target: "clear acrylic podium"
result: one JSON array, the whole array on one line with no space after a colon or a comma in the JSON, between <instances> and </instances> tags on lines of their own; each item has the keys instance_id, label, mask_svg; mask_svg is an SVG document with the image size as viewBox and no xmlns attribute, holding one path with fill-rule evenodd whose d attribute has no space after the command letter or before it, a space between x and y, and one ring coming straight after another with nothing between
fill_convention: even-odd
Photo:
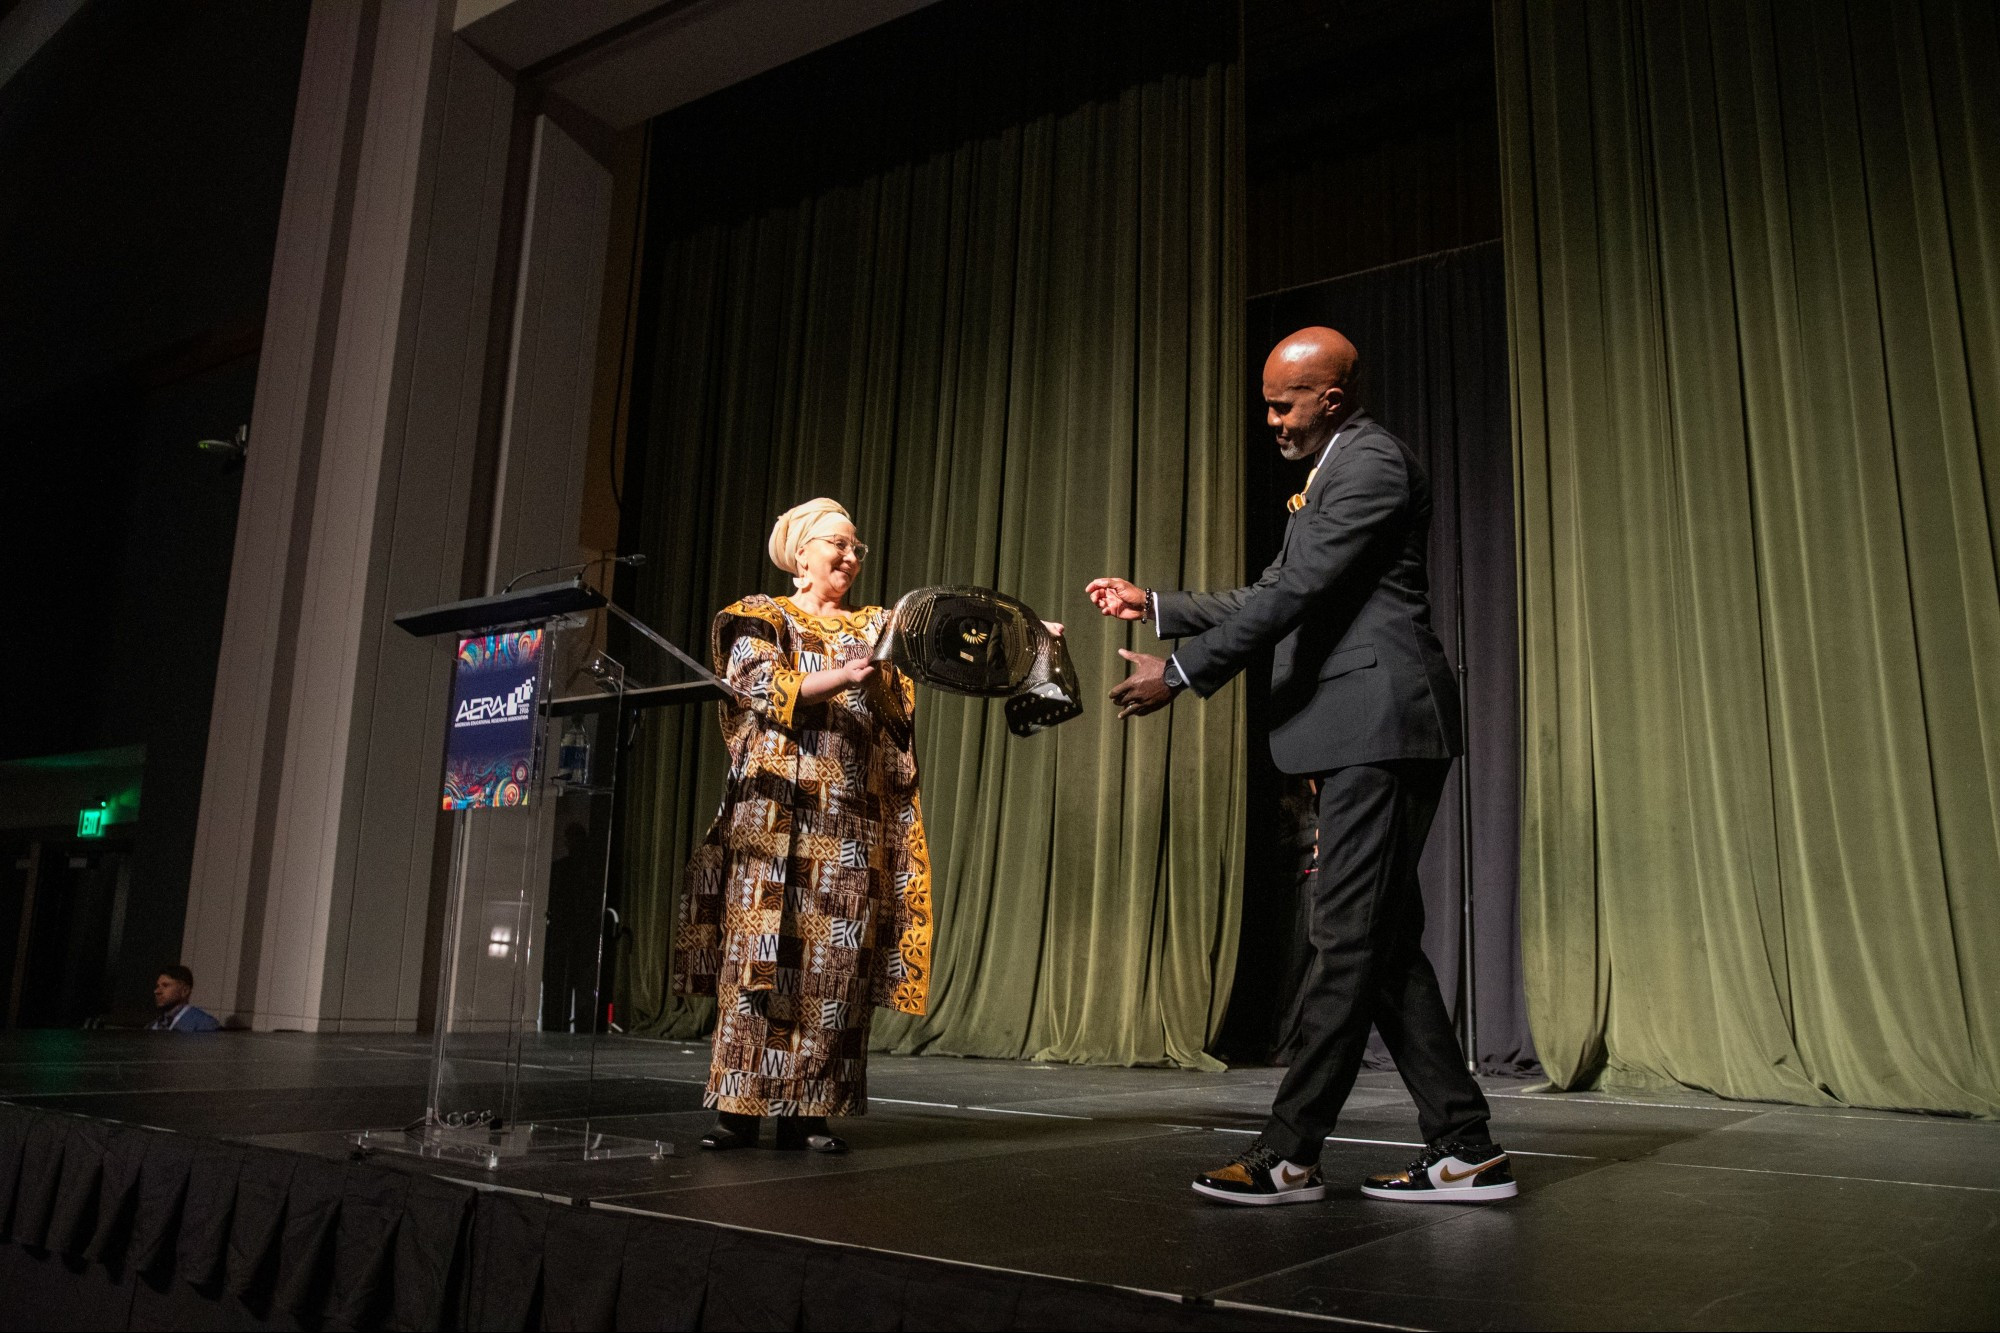
<instances>
[{"instance_id":1,"label":"clear acrylic podium","mask_svg":"<svg viewBox=\"0 0 2000 1333\"><path fill-rule=\"evenodd\" d=\"M596 1062L609 1019L605 993L610 849L621 755L641 710L718 700L727 688L703 666L579 579L401 614L395 622L412 635L438 638L454 648L454 688L441 807L451 824L447 892L438 965L433 1049L425 1117L408 1126L357 1133L357 1149L403 1152L498 1170L511 1164L667 1156L673 1149L665 1140L604 1133L592 1121L608 1112Z\"/></svg>"}]
</instances>

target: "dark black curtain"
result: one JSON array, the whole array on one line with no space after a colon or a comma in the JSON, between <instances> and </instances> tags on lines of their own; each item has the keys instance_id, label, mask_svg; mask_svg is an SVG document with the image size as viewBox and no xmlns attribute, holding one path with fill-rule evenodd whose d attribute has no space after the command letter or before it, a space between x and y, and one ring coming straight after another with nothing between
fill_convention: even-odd
<instances>
[{"instance_id":1,"label":"dark black curtain","mask_svg":"<svg viewBox=\"0 0 2000 1333\"><path fill-rule=\"evenodd\" d=\"M1262 401L1255 383L1265 350L1296 328L1325 324L1343 331L1361 351L1360 399L1366 409L1412 446L1430 473L1435 507L1430 550L1433 617L1448 654L1466 669L1468 758L1447 786L1422 866L1426 913L1425 946L1455 1012L1461 987L1461 858L1468 830L1461 793L1468 787L1478 1061L1490 1069L1521 1069L1535 1062L1522 981L1518 916L1519 727L1512 472L1502 251L1495 241L1253 298L1248 304L1249 402ZM1306 965L1301 884L1311 856L1312 802L1304 782L1276 772L1265 744L1269 706L1262 672L1249 673L1250 777L1247 800L1246 892L1236 983L1221 1045L1237 1057L1286 1057L1291 1004ZM1259 421L1251 426L1246 483L1245 568L1254 573L1274 558L1282 533L1286 499L1303 481L1301 465L1285 464Z\"/></svg>"}]
</instances>

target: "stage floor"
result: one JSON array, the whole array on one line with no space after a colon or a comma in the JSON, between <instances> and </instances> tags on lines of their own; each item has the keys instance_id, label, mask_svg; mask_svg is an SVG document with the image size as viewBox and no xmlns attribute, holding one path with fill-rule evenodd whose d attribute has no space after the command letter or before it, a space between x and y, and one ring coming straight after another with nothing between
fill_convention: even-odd
<instances>
[{"instance_id":1,"label":"stage floor","mask_svg":"<svg viewBox=\"0 0 2000 1333\"><path fill-rule=\"evenodd\" d=\"M2000 1318L2000 1124L1915 1115L1733 1103L1696 1095L1546 1095L1507 1079L1489 1079L1497 1137L1516 1154L1521 1197L1478 1210L1365 1201L1352 1186L1367 1171L1402 1166L1414 1145L1414 1112L1394 1073L1365 1073L1323 1163L1335 1195L1322 1205L1231 1210L1202 1203L1185 1185L1190 1175L1237 1152L1259 1124L1280 1071L1255 1067L1216 1074L932 1058L874 1058L869 1116L841 1124L855 1151L841 1159L762 1151L702 1155L694 1143L711 1118L697 1107L706 1046L612 1038L599 1049L609 1132L672 1139L674 1159L515 1168L493 1175L380 1154L383 1164L608 1206L920 1255L1386 1326L1432 1328L1993 1328ZM404 1123L421 1113L429 1047L423 1038L230 1033L202 1036L47 1031L0 1034L0 1100L333 1155L347 1152L346 1131ZM551 1039L529 1057L553 1078L575 1053Z\"/></svg>"}]
</instances>

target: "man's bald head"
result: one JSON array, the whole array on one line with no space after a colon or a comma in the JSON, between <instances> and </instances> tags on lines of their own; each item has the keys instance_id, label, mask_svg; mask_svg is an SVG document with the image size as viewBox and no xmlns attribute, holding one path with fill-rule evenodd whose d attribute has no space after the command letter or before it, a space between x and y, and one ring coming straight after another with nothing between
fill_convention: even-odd
<instances>
[{"instance_id":1,"label":"man's bald head","mask_svg":"<svg viewBox=\"0 0 2000 1333\"><path fill-rule=\"evenodd\" d=\"M1314 455L1353 410L1347 392L1359 363L1359 354L1347 337L1330 328L1315 326L1298 330L1281 341L1267 357L1261 383L1267 410L1267 423L1276 433L1280 450L1287 459L1298 460Z\"/></svg>"},{"instance_id":2,"label":"man's bald head","mask_svg":"<svg viewBox=\"0 0 2000 1333\"><path fill-rule=\"evenodd\" d=\"M1289 385L1316 390L1327 387L1346 387L1351 381L1359 359L1357 350L1344 335L1330 328L1315 326L1298 330L1277 344L1268 357L1264 373L1267 381L1276 375Z\"/></svg>"}]
</instances>

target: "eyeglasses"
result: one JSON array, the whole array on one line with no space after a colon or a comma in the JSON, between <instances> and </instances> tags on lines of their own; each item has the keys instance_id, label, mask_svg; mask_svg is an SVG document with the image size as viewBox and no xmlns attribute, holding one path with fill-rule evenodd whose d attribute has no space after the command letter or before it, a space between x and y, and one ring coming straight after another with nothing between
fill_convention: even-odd
<instances>
[{"instance_id":1,"label":"eyeglasses","mask_svg":"<svg viewBox=\"0 0 2000 1333\"><path fill-rule=\"evenodd\" d=\"M857 562L865 561L870 548L864 543L841 537L829 537L819 536L811 539L817 541L824 541L831 545L844 557L851 554Z\"/></svg>"}]
</instances>

